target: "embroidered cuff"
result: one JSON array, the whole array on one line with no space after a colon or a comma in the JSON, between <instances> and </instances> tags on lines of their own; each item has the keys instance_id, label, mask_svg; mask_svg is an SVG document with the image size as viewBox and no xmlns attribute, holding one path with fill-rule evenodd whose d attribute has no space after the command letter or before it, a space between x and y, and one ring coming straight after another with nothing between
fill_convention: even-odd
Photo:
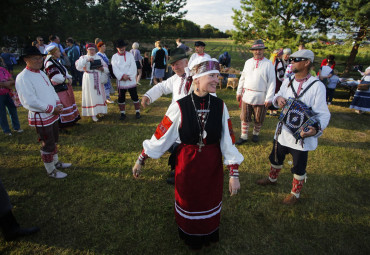
<instances>
[{"instance_id":1,"label":"embroidered cuff","mask_svg":"<svg viewBox=\"0 0 370 255\"><path fill-rule=\"evenodd\" d=\"M135 162L141 165L144 165L145 164L145 160L149 157L146 153L145 155L144 148L141 154L140 154L137 161Z\"/></svg>"},{"instance_id":2,"label":"embroidered cuff","mask_svg":"<svg viewBox=\"0 0 370 255\"><path fill-rule=\"evenodd\" d=\"M47 113L52 113L54 111L54 107L52 105L48 105L45 111Z\"/></svg>"},{"instance_id":3,"label":"embroidered cuff","mask_svg":"<svg viewBox=\"0 0 370 255\"><path fill-rule=\"evenodd\" d=\"M229 177L232 178L239 178L239 173L238 169L239 165L238 164L234 164L232 165L228 165L227 167L229 170Z\"/></svg>"}]
</instances>

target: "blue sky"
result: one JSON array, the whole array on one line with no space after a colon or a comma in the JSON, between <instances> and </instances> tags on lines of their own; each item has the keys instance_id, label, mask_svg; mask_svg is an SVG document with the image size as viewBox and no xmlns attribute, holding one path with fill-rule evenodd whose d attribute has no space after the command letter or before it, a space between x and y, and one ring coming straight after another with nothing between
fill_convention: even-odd
<instances>
[{"instance_id":1,"label":"blue sky","mask_svg":"<svg viewBox=\"0 0 370 255\"><path fill-rule=\"evenodd\" d=\"M194 22L202 27L206 24L210 24L215 27L223 31L230 29L235 29L231 16L234 14L231 8L240 9L240 0L187 0L187 4L184 9L189 11L188 12L185 17L186 19Z\"/></svg>"}]
</instances>

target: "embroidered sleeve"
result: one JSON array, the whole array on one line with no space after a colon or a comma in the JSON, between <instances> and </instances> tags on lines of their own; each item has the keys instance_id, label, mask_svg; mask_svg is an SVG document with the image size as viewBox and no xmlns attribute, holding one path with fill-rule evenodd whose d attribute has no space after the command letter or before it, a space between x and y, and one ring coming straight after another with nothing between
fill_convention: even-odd
<instances>
[{"instance_id":1,"label":"embroidered sleeve","mask_svg":"<svg viewBox=\"0 0 370 255\"><path fill-rule=\"evenodd\" d=\"M240 152L238 150L233 143L235 142L235 136L233 139L231 133L232 132L229 127L229 121L230 119L228 111L226 106L224 103L224 107L222 115L222 122L223 120L222 128L222 132L220 144L222 154L224 157L224 164L227 165L232 165L236 164L239 165L243 162L244 158Z\"/></svg>"},{"instance_id":2,"label":"embroidered sleeve","mask_svg":"<svg viewBox=\"0 0 370 255\"><path fill-rule=\"evenodd\" d=\"M170 106L161 122L158 126L154 134L150 140L145 140L143 143L144 152L151 158L157 159L163 155L176 141L179 137L179 132L178 130L181 123L181 113L179 105L175 103Z\"/></svg>"},{"instance_id":3,"label":"embroidered sleeve","mask_svg":"<svg viewBox=\"0 0 370 255\"><path fill-rule=\"evenodd\" d=\"M165 115L163 119L159 125L158 125L154 135L158 140L164 135L165 135L168 130L171 126L173 122L169 119L169 117Z\"/></svg>"},{"instance_id":4,"label":"embroidered sleeve","mask_svg":"<svg viewBox=\"0 0 370 255\"><path fill-rule=\"evenodd\" d=\"M229 177L234 178L239 178L239 173L238 169L239 165L237 164L231 164L233 165L228 165L227 167L229 171Z\"/></svg>"},{"instance_id":5,"label":"embroidered sleeve","mask_svg":"<svg viewBox=\"0 0 370 255\"><path fill-rule=\"evenodd\" d=\"M235 144L235 137L234 132L232 127L232 123L230 119L228 119L228 124L230 136L232 140L232 144Z\"/></svg>"}]
</instances>

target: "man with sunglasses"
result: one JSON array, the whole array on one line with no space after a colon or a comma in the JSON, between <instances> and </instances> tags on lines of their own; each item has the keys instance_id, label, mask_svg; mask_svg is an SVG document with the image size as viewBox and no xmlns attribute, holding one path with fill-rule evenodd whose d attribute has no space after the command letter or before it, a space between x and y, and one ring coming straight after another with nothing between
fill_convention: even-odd
<instances>
[{"instance_id":1,"label":"man with sunglasses","mask_svg":"<svg viewBox=\"0 0 370 255\"><path fill-rule=\"evenodd\" d=\"M241 136L235 144L240 145L248 141L248 131L250 124L252 121L252 114L254 117L254 124L252 142L258 142L260 130L262 126L266 113L267 108L270 106L274 95L276 83L274 65L273 67L272 62L264 57L264 50L267 49L262 40L256 40L250 49L253 54L253 58L248 59L245 63L244 67L238 86L236 98L239 103L241 103L241 112L240 116L241 120Z\"/></svg>"},{"instance_id":2,"label":"man with sunglasses","mask_svg":"<svg viewBox=\"0 0 370 255\"><path fill-rule=\"evenodd\" d=\"M299 143L284 123L282 126L278 123L275 135L273 148L269 158L271 165L269 177L258 180L256 184L263 185L272 185L276 184L278 175L282 168L286 154L291 154L293 158L293 166L290 171L294 174L291 193L285 197L283 204L292 205L298 201L303 184L306 178L306 169L308 157L308 151L315 150L318 144L318 137L322 135L322 131L327 127L330 119L330 114L326 102L326 94L325 87L321 81L316 77L311 76L310 69L313 64L314 58L314 52L305 49L296 52L291 55L292 70L294 75L288 79L285 79L279 91L274 97L272 102L275 107L284 108L288 98L297 98L301 101L315 113L315 116L321 125L309 126L307 131L301 131L300 135L304 139L304 143Z\"/></svg>"}]
</instances>

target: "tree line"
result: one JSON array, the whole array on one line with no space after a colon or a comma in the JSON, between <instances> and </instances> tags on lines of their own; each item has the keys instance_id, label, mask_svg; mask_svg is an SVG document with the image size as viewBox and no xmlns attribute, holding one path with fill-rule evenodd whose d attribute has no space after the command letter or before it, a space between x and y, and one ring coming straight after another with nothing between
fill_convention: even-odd
<instances>
[{"instance_id":1,"label":"tree line","mask_svg":"<svg viewBox=\"0 0 370 255\"><path fill-rule=\"evenodd\" d=\"M354 42L350 55L347 61L345 72L348 73L353 65L359 47L363 41L367 41L369 34L370 1L366 0L312 0L308 1L302 0L298 1L294 0L241 0L241 8L232 10L235 12L233 18L236 29L233 33L233 39L237 42L243 43L251 39L259 38L263 39L275 48L277 46L295 44L309 42L317 38L319 34L341 34Z\"/></svg>"},{"instance_id":2,"label":"tree line","mask_svg":"<svg viewBox=\"0 0 370 255\"><path fill-rule=\"evenodd\" d=\"M164 37L199 37L212 38L229 37L225 33L210 25L206 25L202 28L194 22L184 19L187 10L181 11L186 6L187 0L72 0L4 0L3 6L0 11L1 28L0 33L1 38L17 37L20 42L28 43L40 35L46 37L52 34L56 34L62 38L71 37L79 41L87 41L99 36L108 40L114 40L118 38L143 40L147 39L151 41Z\"/></svg>"}]
</instances>

